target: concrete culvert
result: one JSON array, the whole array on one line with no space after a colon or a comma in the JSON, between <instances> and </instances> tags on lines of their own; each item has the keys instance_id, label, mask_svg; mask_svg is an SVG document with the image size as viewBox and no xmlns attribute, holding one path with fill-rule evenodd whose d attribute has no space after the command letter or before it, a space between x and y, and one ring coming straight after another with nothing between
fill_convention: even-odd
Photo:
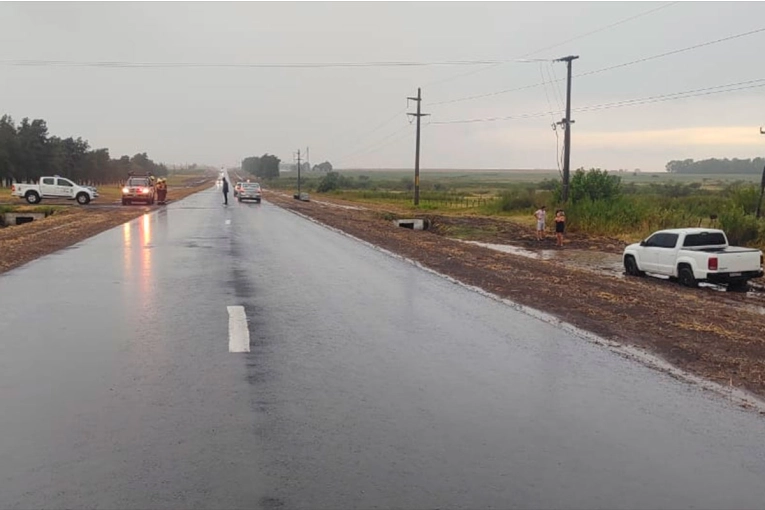
<instances>
[{"instance_id":1,"label":"concrete culvert","mask_svg":"<svg viewBox=\"0 0 765 510\"><path fill-rule=\"evenodd\" d=\"M430 219L400 219L393 221L394 225L399 227L406 228L414 230L427 230L430 226Z\"/></svg>"}]
</instances>

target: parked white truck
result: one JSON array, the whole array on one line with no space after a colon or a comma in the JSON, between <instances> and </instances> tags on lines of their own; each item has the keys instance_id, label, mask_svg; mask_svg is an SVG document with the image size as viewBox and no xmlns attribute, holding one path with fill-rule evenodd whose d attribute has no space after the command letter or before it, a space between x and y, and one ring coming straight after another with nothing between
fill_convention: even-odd
<instances>
[{"instance_id":1,"label":"parked white truck","mask_svg":"<svg viewBox=\"0 0 765 510\"><path fill-rule=\"evenodd\" d=\"M763 276L763 255L760 250L742 247L729 246L725 233L721 230L697 228L660 230L639 243L628 245L623 252L623 261L626 273L632 276L642 276L648 273L668 276L689 287L696 287L700 281L718 284L726 284L731 289L745 289L749 280Z\"/></svg>"},{"instance_id":2,"label":"parked white truck","mask_svg":"<svg viewBox=\"0 0 765 510\"><path fill-rule=\"evenodd\" d=\"M79 204L84 205L89 204L94 198L98 197L98 193L95 188L80 186L68 179L57 176L48 176L40 178L37 184L25 184L13 183L11 190L11 194L24 199L31 204L37 204L43 199L61 199L76 200Z\"/></svg>"}]
</instances>

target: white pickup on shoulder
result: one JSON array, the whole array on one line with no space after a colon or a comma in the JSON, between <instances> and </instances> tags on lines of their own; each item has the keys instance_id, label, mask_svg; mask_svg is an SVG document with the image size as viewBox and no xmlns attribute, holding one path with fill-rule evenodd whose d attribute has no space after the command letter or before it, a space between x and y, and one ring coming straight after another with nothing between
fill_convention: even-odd
<instances>
[{"instance_id":1,"label":"white pickup on shoulder","mask_svg":"<svg viewBox=\"0 0 765 510\"><path fill-rule=\"evenodd\" d=\"M229 352L234 352L238 353L245 352L250 352L250 338L246 314L243 306L227 306L229 317Z\"/></svg>"}]
</instances>

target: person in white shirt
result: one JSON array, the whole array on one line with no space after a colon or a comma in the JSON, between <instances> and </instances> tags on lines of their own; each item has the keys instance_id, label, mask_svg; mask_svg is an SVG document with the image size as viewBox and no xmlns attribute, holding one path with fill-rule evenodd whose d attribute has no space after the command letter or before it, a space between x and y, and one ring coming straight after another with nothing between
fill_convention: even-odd
<instances>
[{"instance_id":1,"label":"person in white shirt","mask_svg":"<svg viewBox=\"0 0 765 510\"><path fill-rule=\"evenodd\" d=\"M534 214L537 221L536 233L538 242L539 241L543 240L544 236L545 229L546 211L546 206L542 205Z\"/></svg>"}]
</instances>

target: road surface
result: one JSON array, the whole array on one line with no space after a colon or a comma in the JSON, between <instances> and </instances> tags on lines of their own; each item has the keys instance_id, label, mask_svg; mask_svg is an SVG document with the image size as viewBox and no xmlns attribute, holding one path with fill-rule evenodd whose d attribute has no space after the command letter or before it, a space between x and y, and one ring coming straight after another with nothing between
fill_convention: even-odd
<instances>
[{"instance_id":1,"label":"road surface","mask_svg":"<svg viewBox=\"0 0 765 510\"><path fill-rule=\"evenodd\" d=\"M222 205L220 193L213 188L0 276L0 508L676 508L765 508L765 420L704 391L658 372L267 203Z\"/></svg>"}]
</instances>

